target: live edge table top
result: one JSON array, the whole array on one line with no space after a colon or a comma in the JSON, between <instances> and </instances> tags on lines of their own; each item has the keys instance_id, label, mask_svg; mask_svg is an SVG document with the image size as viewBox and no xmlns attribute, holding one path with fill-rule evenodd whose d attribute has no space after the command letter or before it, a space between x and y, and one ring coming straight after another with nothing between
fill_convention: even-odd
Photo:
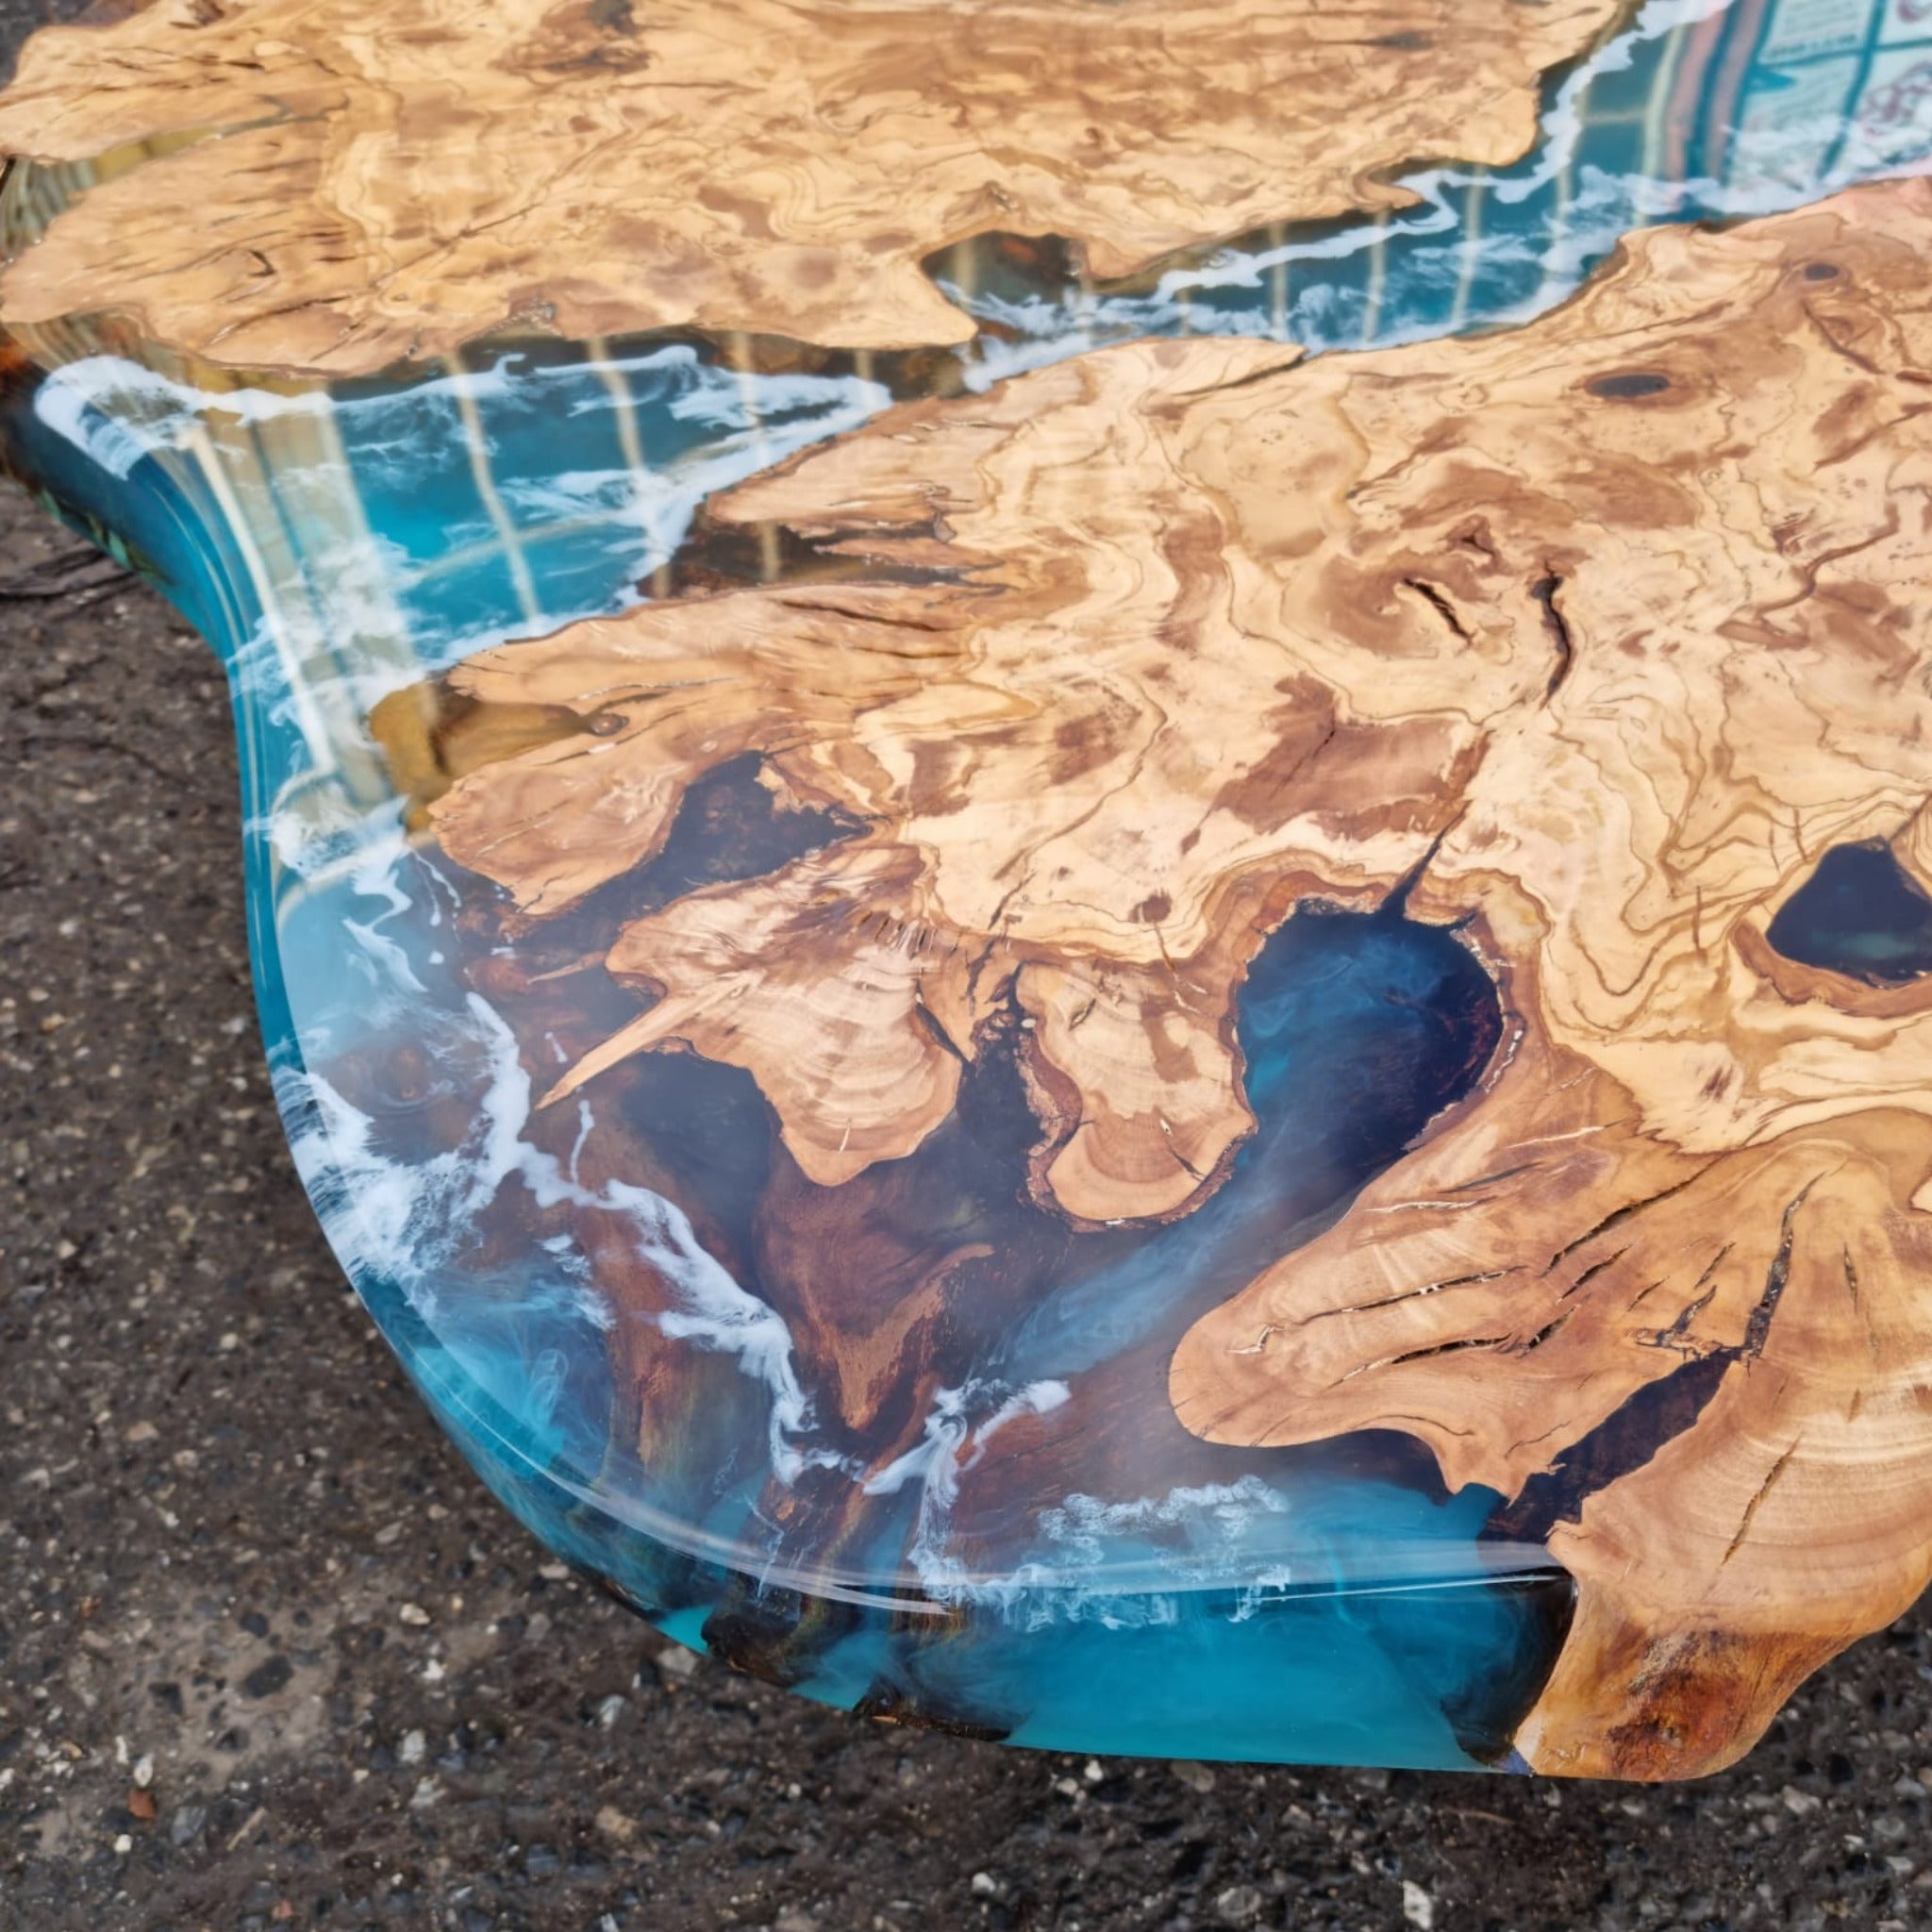
<instances>
[{"instance_id":1,"label":"live edge table top","mask_svg":"<svg viewBox=\"0 0 1932 1932\"><path fill-rule=\"evenodd\" d=\"M1744 1751L1807 1671L1903 1611L1932 1574L1932 23L1908 0L160 0L34 38L0 107L4 463L48 505L161 585L225 658L243 758L254 957L270 1058L299 1170L344 1266L443 1423L512 1511L664 1627L751 1672L885 1720L1077 1749L1686 1777Z\"/></svg>"}]
</instances>

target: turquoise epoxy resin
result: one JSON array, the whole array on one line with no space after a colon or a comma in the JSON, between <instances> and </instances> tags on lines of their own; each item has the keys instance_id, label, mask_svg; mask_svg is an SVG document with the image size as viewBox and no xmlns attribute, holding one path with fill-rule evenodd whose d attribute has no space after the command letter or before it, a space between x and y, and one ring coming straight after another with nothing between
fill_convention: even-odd
<instances>
[{"instance_id":1,"label":"turquoise epoxy resin","mask_svg":"<svg viewBox=\"0 0 1932 1932\"><path fill-rule=\"evenodd\" d=\"M16 322L1 432L11 475L164 591L223 656L242 749L253 956L267 1045L297 1166L342 1264L440 1419L510 1511L662 1627L751 1673L877 1717L1051 1748L1249 1759L1670 1773L1740 1746L1765 1713L1724 1702L1709 1734L1650 1709L1643 1739L1566 1757L1545 1706L1578 1606L1554 1531L1699 1426L1724 1374L1758 1374L1790 1267L1707 1341L1685 1294L1641 1332L1672 1368L1543 1460L1471 1480L1424 1425L1239 1425L1195 1412L1174 1362L1196 1324L1377 1203L1371 1188L1526 1062L1510 945L1414 893L1452 830L1398 803L1347 835L1373 856L1333 876L1229 860L1244 945L1224 1019L1207 1018L1215 943L1148 943L1185 893L1165 859L1054 956L991 885L979 925L919 869L948 835L941 789L1004 824L1037 802L998 770L1012 743L1055 745L1037 768L1074 795L1127 691L1096 602L1026 609L1041 658L1089 624L1091 703L1063 669L1033 694L923 656L948 624L1039 587L965 545L1018 452L1139 371L1119 437L1068 430L1069 505L1107 500L1108 477L1218 384L1273 408L1291 343L1328 360L1537 325L1639 230L1786 214L1932 157L1932 44L1904 7L1652 0L1547 74L1535 146L1513 165L1415 165L1397 206L1266 225L1107 280L1067 242L989 232L931 255L927 275L971 340L869 347L708 326L556 341L537 317L387 375L297 375L162 344L125 312ZM1900 1026L1924 964L1915 861L1846 811L1787 863L1825 882L1769 930L1766 970L1856 979ZM17 260L58 243L64 213L170 162L17 162L0 209ZM1518 616L1543 704L1593 646L1569 564L1526 552ZM1271 783L1289 789L1370 727L1371 711L1283 674L1256 687L1286 718ZM1509 654L1418 550L1403 624L1448 625L1475 691ZM1462 742L1430 721L1363 766L1461 782L1507 736L1502 697ZM797 640L887 623L897 631L856 703ZM1525 1344L1479 1330L1402 1347L1476 1377L1513 1375ZM1246 561L1209 570L1165 532L1146 552L1191 600L1241 604ZM1606 409L1678 394L1689 350L1588 376ZM1807 1663L1857 1632L1776 1639L1725 1600L1691 1646L1759 1641ZM1242 537L1264 575L1292 547L1243 474ZM1203 500L1228 501L1214 431L1173 459ZM1301 810L1325 840L1360 805L1344 766ZM708 667L796 722L702 710ZM1243 839L1291 842L1290 813L1229 800ZM621 627L657 609L684 625L646 664ZM951 765L919 709L943 688L964 748ZM1470 482L1469 562L1507 534ZM1108 1126L1101 1102L1144 1075L1160 1097ZM819 515L785 494L847 450ZM1906 352L1832 335L1889 384ZM1898 942L1858 934L1871 874ZM971 926L991 963L931 969ZM1095 1045L1116 1006L1154 1044ZM1048 486L1028 482L1028 529L1059 529ZM1210 344L1199 384L1159 360ZM1039 990L1090 972L1091 1000ZM1198 741L1202 792L1224 756ZM1119 488L1121 528L1148 496Z\"/></svg>"}]
</instances>

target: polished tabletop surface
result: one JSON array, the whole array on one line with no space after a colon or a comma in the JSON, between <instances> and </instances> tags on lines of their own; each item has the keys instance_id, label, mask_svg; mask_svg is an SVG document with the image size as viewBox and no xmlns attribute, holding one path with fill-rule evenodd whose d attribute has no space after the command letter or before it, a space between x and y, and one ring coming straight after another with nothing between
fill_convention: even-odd
<instances>
[{"instance_id":1,"label":"polished tabletop surface","mask_svg":"<svg viewBox=\"0 0 1932 1932\"><path fill-rule=\"evenodd\" d=\"M870 4L163 0L33 42L1 106L5 462L47 506L157 582L224 658L243 758L254 958L267 1044L299 1170L344 1267L439 1416L512 1511L668 1630L758 1674L884 1719L1081 1750L1675 1776L1746 1749L1805 1672L1904 1609L1932 1567L1932 19L1919 0L1444 0Z\"/></svg>"}]
</instances>

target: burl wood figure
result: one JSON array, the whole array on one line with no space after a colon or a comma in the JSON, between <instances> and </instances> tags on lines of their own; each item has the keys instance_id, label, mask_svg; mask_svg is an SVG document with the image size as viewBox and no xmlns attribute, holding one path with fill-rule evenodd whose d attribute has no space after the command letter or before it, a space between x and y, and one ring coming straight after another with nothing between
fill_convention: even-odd
<instances>
[{"instance_id":1,"label":"burl wood figure","mask_svg":"<svg viewBox=\"0 0 1932 1932\"><path fill-rule=\"evenodd\" d=\"M1578 163L1578 221L1645 221L1745 124L1740 74L1776 36L1754 10L1632 20L1617 0L171 0L36 39L1 99L0 453L53 502L167 551L155 567L224 637L243 715L265 912L257 969L304 1179L411 1369L513 1507L727 1660L897 1722L1109 1748L1234 1749L1212 1727L1335 1655L1370 1660L1309 1737L1555 1773L1680 1777L1739 1754L1806 1672L1900 1612L1932 1574L1932 183L1858 187L1731 227L1630 235L1563 306L1534 316L1594 244L1570 234L1574 148L1591 89L1653 66L1671 164ZM1372 254L1363 329L1433 326L1382 306L1381 216L1417 202L1401 171L1431 160L1504 164L1528 154L1543 76L1599 47L1551 127L1551 153L1507 183L1443 175L1412 218L1393 280L1518 250L1532 278L1462 339L1307 358L1281 340L1198 336L1163 278L1275 279L1263 308L1220 311L1279 337L1320 262ZM1035 239L1065 305L1014 325L954 264ZM1896 163L1848 106L1828 145L1723 210ZM545 443L505 488L484 408L533 396ZM1174 257L1289 222L1364 218L1223 261ZM1113 1648L1112 1604L1180 1633L1166 1650Z\"/></svg>"},{"instance_id":2,"label":"burl wood figure","mask_svg":"<svg viewBox=\"0 0 1932 1932\"><path fill-rule=\"evenodd\" d=\"M858 348L959 343L974 330L922 267L948 245L991 232L1064 238L1096 277L1123 277L1168 254L1275 222L1406 205L1394 170L1434 157L1507 163L1532 144L1540 75L1585 51L1621 11L1621 0L1398 0L1324 9L1292 0L1108 0L1087 32L1057 0L158 0L116 25L47 30L32 40L0 110L0 150L47 160L104 161L98 179L0 279L0 310L14 326L107 309L136 318L147 338L226 364L352 375L441 354L507 323L576 338L685 325Z\"/></svg>"},{"instance_id":3,"label":"burl wood figure","mask_svg":"<svg viewBox=\"0 0 1932 1932\"><path fill-rule=\"evenodd\" d=\"M1251 1125L1234 1011L1249 961L1297 906L1387 904L1454 930L1502 988L1507 1034L1483 1080L1332 1225L1196 1324L1172 1359L1171 1399L1187 1428L1221 1443L1287 1443L1392 1429L1425 1442L1449 1487L1493 1487L1505 1526L1546 1538L1581 1590L1574 1628L1516 1744L1541 1770L1643 1777L1710 1770L1743 1749L1807 1670L1908 1605L1932 1566L1932 659L1928 661L1932 186L1910 180L1730 229L1642 233L1567 307L1493 336L1313 359L1255 341L1148 341L1080 357L966 400L912 404L711 504L714 525L774 527L828 562L816 580L675 598L472 657L448 684L488 712L549 719L545 741L471 768L428 808L434 839L540 924L654 856L692 784L747 752L786 804L835 813L851 833L761 877L694 890L625 924L602 963L654 1003L554 1079L552 1101L670 1046L750 1071L806 1175L834 1186L911 1153L942 1124L997 1015L1020 1015L1035 1202L1081 1230L1190 1216L1216 1192ZM1883 884L1897 930L1835 953L1820 908L1851 866Z\"/></svg>"}]
</instances>

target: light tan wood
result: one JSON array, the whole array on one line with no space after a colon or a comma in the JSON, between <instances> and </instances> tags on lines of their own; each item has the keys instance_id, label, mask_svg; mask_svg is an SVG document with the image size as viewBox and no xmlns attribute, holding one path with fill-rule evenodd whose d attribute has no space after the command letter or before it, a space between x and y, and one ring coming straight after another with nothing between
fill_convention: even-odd
<instances>
[{"instance_id":1,"label":"light tan wood","mask_svg":"<svg viewBox=\"0 0 1932 1932\"><path fill-rule=\"evenodd\" d=\"M1250 1122L1233 1062L1231 999L1247 958L1297 895L1348 871L1374 879L1376 850L1406 859L1472 724L1432 715L1394 717L1373 749L1402 793L1351 802L1371 733L1344 720L1292 647L1263 647L1220 609L1222 527L1171 467L1196 396L1288 367L1294 352L1261 344L1148 345L1064 365L972 406L927 405L726 498L716 514L820 533L827 502L874 560L949 576L925 586L806 585L669 603L469 660L452 681L484 705L595 705L599 741L569 741L459 782L433 809L445 849L510 888L526 913L548 915L658 850L688 783L721 759L756 748L794 797L864 820L874 829L763 880L678 901L625 931L611 970L665 990L666 1002L565 1077L559 1095L627 1052L674 1036L757 1074L805 1171L826 1183L910 1150L948 1111L958 1062L1017 1020L1041 1128L1039 1184L1066 1214L1089 1222L1174 1214L1213 1184ZM1417 648L1443 659L1434 610L1415 599ZM1168 544L1197 583L1146 566ZM1177 675L1180 633L1191 626L1196 664Z\"/></svg>"},{"instance_id":2,"label":"light tan wood","mask_svg":"<svg viewBox=\"0 0 1932 1932\"><path fill-rule=\"evenodd\" d=\"M1103 278L1273 221L1403 205L1389 172L1434 157L1507 163L1532 142L1540 74L1585 50L1617 14L1621 0L1392 0L1321 9L1303 0L163 0L114 26L42 31L0 101L0 150L49 159L90 159L150 142L156 153L92 188L0 280L0 320L18 325L107 308L130 313L152 339L217 361L340 375L440 355L505 325L579 338L663 327L748 330L855 348L958 342L974 331L921 267L933 251L990 231L1066 237Z\"/></svg>"},{"instance_id":3,"label":"light tan wood","mask_svg":"<svg viewBox=\"0 0 1932 1932\"><path fill-rule=\"evenodd\" d=\"M1932 878L1931 314L1924 302L1932 184L1881 184L1729 232L1650 231L1562 309L1513 333L1310 361L1256 343L1141 342L1022 377L984 399L910 406L730 495L718 520L781 525L869 576L672 601L473 658L453 680L467 700L575 712L579 733L471 772L430 808L442 844L542 919L653 854L694 775L748 750L791 800L841 811L863 829L769 876L679 898L626 928L607 963L663 999L564 1077L566 1090L639 1049L675 1042L751 1069L808 1174L831 1182L915 1147L949 1108L958 1062L1017 1040L1039 1123L1035 1191L1075 1223L1185 1213L1215 1186L1248 1123L1232 1024L1242 971L1268 931L1307 897L1457 923L1503 986L1508 1039L1485 1084L1323 1235L1192 1330L1172 1366L1177 1413L1215 1441L1281 1443L1391 1428L1425 1441L1452 1486L1491 1485L1579 1579L1578 1624L1521 1743L1541 1769L1644 1776L1708 1770L1744 1748L1803 1670L1905 1607L1932 1570L1932 983L1878 988L1777 957L1767 927L1830 846L1886 841L1910 876Z\"/></svg>"}]
</instances>

